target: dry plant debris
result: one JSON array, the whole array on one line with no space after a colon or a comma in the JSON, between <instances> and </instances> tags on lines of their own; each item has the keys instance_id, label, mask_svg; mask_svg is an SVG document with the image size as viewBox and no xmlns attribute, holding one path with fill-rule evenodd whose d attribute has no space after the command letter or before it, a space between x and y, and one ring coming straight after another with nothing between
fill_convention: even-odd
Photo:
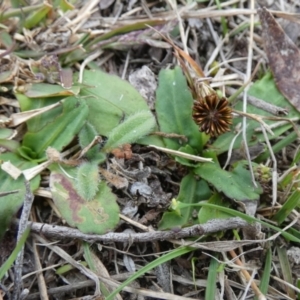
<instances>
[{"instance_id":1,"label":"dry plant debris","mask_svg":"<svg viewBox=\"0 0 300 300\"><path fill-rule=\"evenodd\" d=\"M283 30L269 11L265 8L258 10L263 29L262 33L263 33L264 46L268 57L270 67L274 76L278 88L281 92L293 105L298 111L300 110L299 87L300 52L298 48Z\"/></svg>"},{"instance_id":2,"label":"dry plant debris","mask_svg":"<svg viewBox=\"0 0 300 300\"><path fill-rule=\"evenodd\" d=\"M300 231L299 226L299 159L299 51L295 36L284 26L298 20L299 3L295 1L214 1L65 1L4 1L0 2L0 292L0 299L257 299L296 299L300 293L299 268Z\"/></svg>"}]
</instances>

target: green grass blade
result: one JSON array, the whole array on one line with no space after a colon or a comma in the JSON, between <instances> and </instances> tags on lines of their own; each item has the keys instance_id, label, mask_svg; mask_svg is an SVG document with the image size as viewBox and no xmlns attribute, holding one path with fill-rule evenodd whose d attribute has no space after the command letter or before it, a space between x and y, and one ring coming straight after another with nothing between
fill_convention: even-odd
<instances>
[{"instance_id":1,"label":"green grass blade","mask_svg":"<svg viewBox=\"0 0 300 300\"><path fill-rule=\"evenodd\" d=\"M270 248L269 248L266 256L264 269L260 283L259 288L262 293L262 294L266 295L268 291L269 284L271 271L272 263L272 252ZM259 300L256 296L255 299L255 300Z\"/></svg>"},{"instance_id":2,"label":"green grass blade","mask_svg":"<svg viewBox=\"0 0 300 300\"><path fill-rule=\"evenodd\" d=\"M20 3L19 2L17 7L18 8L11 8L4 12L1 12L0 17L0 22L4 22L3 21L13 17L17 17L21 18L25 15L24 14L33 12L40 9L40 8L44 7L44 4L32 5L33 6L20 7ZM20 1L16 1L18 2Z\"/></svg>"},{"instance_id":3,"label":"green grass blade","mask_svg":"<svg viewBox=\"0 0 300 300\"><path fill-rule=\"evenodd\" d=\"M227 23L225 17L221 17L221 23L223 36L225 36L228 32L228 28ZM220 0L215 0L216 5L218 9L218 10L222 10L222 8L220 4Z\"/></svg>"},{"instance_id":4,"label":"green grass blade","mask_svg":"<svg viewBox=\"0 0 300 300\"><path fill-rule=\"evenodd\" d=\"M134 274L124 282L114 291L105 299L108 300L113 300L116 295L125 287L127 286L136 279L138 278L147 272L160 265L175 258L185 254L194 250L193 248L187 247L183 247L174 250L162 256L151 262L141 269Z\"/></svg>"},{"instance_id":5,"label":"green grass blade","mask_svg":"<svg viewBox=\"0 0 300 300\"><path fill-rule=\"evenodd\" d=\"M291 133L284 137L277 143L275 143L272 147L274 154L278 153L281 150L285 147L292 144L298 137L296 132L294 131L291 132ZM263 154L260 155L254 160L258 163L265 161L266 159L270 157L270 153L267 149Z\"/></svg>"},{"instance_id":6,"label":"green grass blade","mask_svg":"<svg viewBox=\"0 0 300 300\"><path fill-rule=\"evenodd\" d=\"M287 252L286 247L281 247L277 246L276 248L280 264L282 272L283 277L286 282L292 285L293 285L293 277L289 260L287 254ZM286 292L287 294L290 298L294 299L296 298L295 291L291 288L289 286L285 285Z\"/></svg>"},{"instance_id":7,"label":"green grass blade","mask_svg":"<svg viewBox=\"0 0 300 300\"><path fill-rule=\"evenodd\" d=\"M201 202L201 203L196 204L192 204L192 205L197 206L202 206L214 209L218 209L222 211L232 215L234 217L239 217L250 223L257 222L267 227L272 229L277 232L280 232L284 238L288 239L287 240L295 242L300 243L300 239L285 231L284 231L278 227L275 226L268 223L255 218L235 210L228 208L216 205ZM182 203L179 204L179 209L184 208L188 205Z\"/></svg>"},{"instance_id":8,"label":"green grass blade","mask_svg":"<svg viewBox=\"0 0 300 300\"><path fill-rule=\"evenodd\" d=\"M288 232L297 238L300 239L300 232L294 228L290 228L289 227Z\"/></svg>"},{"instance_id":9,"label":"green grass blade","mask_svg":"<svg viewBox=\"0 0 300 300\"><path fill-rule=\"evenodd\" d=\"M5 274L7 272L14 262L18 254L21 250L26 241L27 238L30 232L30 230L31 229L27 228L17 244L15 248L9 257L5 262L0 268L0 281L1 281Z\"/></svg>"},{"instance_id":10,"label":"green grass blade","mask_svg":"<svg viewBox=\"0 0 300 300\"><path fill-rule=\"evenodd\" d=\"M209 271L207 279L207 284L205 292L205 300L210 300L215 299L216 286L218 269L219 264L217 260L213 258L211 258L210 266L209 267Z\"/></svg>"},{"instance_id":11,"label":"green grass blade","mask_svg":"<svg viewBox=\"0 0 300 300\"><path fill-rule=\"evenodd\" d=\"M291 162L291 166L292 166L298 163L300 159L300 151L298 151L294 158L292 164Z\"/></svg>"},{"instance_id":12,"label":"green grass blade","mask_svg":"<svg viewBox=\"0 0 300 300\"><path fill-rule=\"evenodd\" d=\"M50 11L51 11L52 7L51 5L45 2L44 1L44 6L39 9L35 11L29 16L26 18L24 26L25 28L30 29L39 24L47 15Z\"/></svg>"},{"instance_id":13,"label":"green grass blade","mask_svg":"<svg viewBox=\"0 0 300 300\"><path fill-rule=\"evenodd\" d=\"M279 224L281 224L288 216L291 212L292 210L296 208L299 202L300 196L300 190L298 187L287 200L284 204L273 217L272 220L276 221Z\"/></svg>"}]
</instances>

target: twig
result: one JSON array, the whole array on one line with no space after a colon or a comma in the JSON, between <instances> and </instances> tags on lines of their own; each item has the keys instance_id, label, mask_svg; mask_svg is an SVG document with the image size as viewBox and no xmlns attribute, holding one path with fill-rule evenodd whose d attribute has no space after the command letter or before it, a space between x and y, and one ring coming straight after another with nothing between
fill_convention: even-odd
<instances>
[{"instance_id":1,"label":"twig","mask_svg":"<svg viewBox=\"0 0 300 300\"><path fill-rule=\"evenodd\" d=\"M0 58L4 57L9 54L13 52L15 50L16 46L15 42L14 44L13 42L12 45L6 50L2 52L0 52Z\"/></svg>"},{"instance_id":2,"label":"twig","mask_svg":"<svg viewBox=\"0 0 300 300\"><path fill-rule=\"evenodd\" d=\"M285 171L283 173L278 179L278 183L280 183L293 171L297 170L298 168L298 167L296 164L294 165Z\"/></svg>"},{"instance_id":3,"label":"twig","mask_svg":"<svg viewBox=\"0 0 300 300\"><path fill-rule=\"evenodd\" d=\"M251 282L251 286L255 294L258 298L259 299L266 299L264 295L261 292L254 281L252 280L250 275L247 270L246 270L242 268L241 267L241 271L248 282ZM240 266L242 267L244 266L243 264L237 256L235 252L236 251L231 250L230 252L229 250L230 255L235 259L235 263Z\"/></svg>"},{"instance_id":4,"label":"twig","mask_svg":"<svg viewBox=\"0 0 300 300\"><path fill-rule=\"evenodd\" d=\"M148 147L154 148L160 151L177 156L179 156L188 159L201 162L213 162L211 158L207 158L194 155L192 155L179 151L172 150L167 148L160 147L153 145L149 145Z\"/></svg>"},{"instance_id":5,"label":"twig","mask_svg":"<svg viewBox=\"0 0 300 300\"><path fill-rule=\"evenodd\" d=\"M21 216L19 223L19 228L17 237L17 241L19 241L22 236L27 228L28 226L28 220L32 205L34 197L30 189L30 185L28 181L26 179L25 184L25 196L22 213ZM15 262L14 273L14 287L13 291L12 300L19 300L20 298L20 294L22 283L22 276L23 262L24 246L23 246L21 251L19 252Z\"/></svg>"},{"instance_id":6,"label":"twig","mask_svg":"<svg viewBox=\"0 0 300 300\"><path fill-rule=\"evenodd\" d=\"M78 282L71 284L57 287L51 288L50 287L47 291L48 295L61 294L63 293L75 291L80 289L89 287L95 285L95 282L92 280L83 280L85 281ZM25 299L27 300L40 299L40 293L32 293Z\"/></svg>"},{"instance_id":7,"label":"twig","mask_svg":"<svg viewBox=\"0 0 300 300\"><path fill-rule=\"evenodd\" d=\"M19 193L19 190L14 190L12 191L6 192L2 192L0 193L0 197L2 197L12 194Z\"/></svg>"},{"instance_id":8,"label":"twig","mask_svg":"<svg viewBox=\"0 0 300 300\"><path fill-rule=\"evenodd\" d=\"M252 275L251 273L251 278L248 283L246 287L245 288L244 294L243 295L241 299L241 300L245 300L248 294L248 292L250 288L252 281L253 283L254 278L257 273L256 270L253 270Z\"/></svg>"},{"instance_id":9,"label":"twig","mask_svg":"<svg viewBox=\"0 0 300 300\"><path fill-rule=\"evenodd\" d=\"M209 68L215 60L219 53L222 47L226 40L226 38L220 39L214 30L211 20L208 17L206 20L206 24L207 23L211 34L213 38L215 44L215 48L213 52L207 62L204 68L204 72L207 76L209 74L208 69L209 71Z\"/></svg>"},{"instance_id":10,"label":"twig","mask_svg":"<svg viewBox=\"0 0 300 300\"><path fill-rule=\"evenodd\" d=\"M269 125L270 130L271 129L274 129L285 125L289 123L295 127L293 124L293 122L295 122L299 120L299 117L295 117L291 118L280 121L277 122ZM262 132L262 130L259 126L258 128L254 129L255 132ZM299 137L299 134L298 135Z\"/></svg>"},{"instance_id":11,"label":"twig","mask_svg":"<svg viewBox=\"0 0 300 300\"><path fill-rule=\"evenodd\" d=\"M240 61L247 60L247 57L237 57L239 58L234 58L226 60L223 61L212 67L207 71L206 75L211 75L212 72L218 69L222 66L225 65L226 68L230 69L236 73L240 75L244 75L242 73L231 66L228 64L231 62L235 62Z\"/></svg>"},{"instance_id":12,"label":"twig","mask_svg":"<svg viewBox=\"0 0 300 300\"><path fill-rule=\"evenodd\" d=\"M239 135L240 135L241 131L242 130L238 130L237 134L234 137L231 142L229 146L227 157L227 159L223 168L224 171L230 162L232 154L233 147L236 140Z\"/></svg>"},{"instance_id":13,"label":"twig","mask_svg":"<svg viewBox=\"0 0 300 300\"><path fill-rule=\"evenodd\" d=\"M289 287L290 288L294 290L299 294L300 293L300 289L286 281L276 276L271 275L272 278L277 281L284 285Z\"/></svg>"},{"instance_id":14,"label":"twig","mask_svg":"<svg viewBox=\"0 0 300 300\"><path fill-rule=\"evenodd\" d=\"M261 127L266 143L268 148L273 162L272 173L272 206L274 206L277 200L277 183L278 179L277 170L277 161L275 156L271 145L265 129L263 125L261 123Z\"/></svg>"},{"instance_id":15,"label":"twig","mask_svg":"<svg viewBox=\"0 0 300 300\"><path fill-rule=\"evenodd\" d=\"M153 17L151 11L148 6L147 2L145 0L141 0L141 5L142 7L149 19L152 19Z\"/></svg>"},{"instance_id":16,"label":"twig","mask_svg":"<svg viewBox=\"0 0 300 300\"><path fill-rule=\"evenodd\" d=\"M121 78L124 80L126 79L126 75L128 68L130 57L130 49L127 53L125 62L124 67Z\"/></svg>"},{"instance_id":17,"label":"twig","mask_svg":"<svg viewBox=\"0 0 300 300\"><path fill-rule=\"evenodd\" d=\"M40 299L43 300L47 300L49 299L48 295L47 290L45 279L43 273L41 272L42 266L40 262L39 254L38 252L36 243L34 241L33 246L33 252L34 256L35 268L37 271L37 280L39 289Z\"/></svg>"},{"instance_id":18,"label":"twig","mask_svg":"<svg viewBox=\"0 0 300 300\"><path fill-rule=\"evenodd\" d=\"M184 142L187 142L188 140L188 138L186 136L174 133L170 133L158 132L152 132L151 135L155 135L160 136L166 138L170 138L179 139Z\"/></svg>"},{"instance_id":19,"label":"twig","mask_svg":"<svg viewBox=\"0 0 300 300\"><path fill-rule=\"evenodd\" d=\"M128 223L140 229L141 230L146 231L144 232L154 231L154 230L150 228L152 227L147 227L147 226L140 224L142 223L137 222L130 218L124 215L120 214L119 213L119 217Z\"/></svg>"},{"instance_id":20,"label":"twig","mask_svg":"<svg viewBox=\"0 0 300 300\"><path fill-rule=\"evenodd\" d=\"M128 286L123 288L123 290L131 293L141 295L147 297L159 299L178 300L189 300L192 298L171 294L172 293L161 292L157 292L143 288L144 289L141 289L133 288ZM72 284L67 286L54 288L50 288L48 291L49 294L56 294L61 292L65 292L77 289L76 285ZM113 287L116 288L120 285L120 282L111 279L103 276L99 276L99 280L104 283ZM91 281L86 280L86 281L77 284L79 288L81 288L85 286L92 286L93 282ZM35 293L35 294L29 296L27 299L39 299L39 294Z\"/></svg>"},{"instance_id":21,"label":"twig","mask_svg":"<svg viewBox=\"0 0 300 300\"><path fill-rule=\"evenodd\" d=\"M253 51L252 46L253 48L253 43L254 21L254 14L250 14L250 33L248 49L247 71L244 81L245 83L248 82L251 77L252 61ZM252 181L254 186L257 187L257 185L254 174L253 169L251 162L251 158L247 141L247 118L244 116L242 119L242 123L243 125L242 130L242 134L244 142L244 147L248 162L249 162L249 170L251 174ZM245 88L243 96L243 113L247 113L247 93L249 88L248 84ZM254 9L254 1L252 0L249 2L251 3L249 8Z\"/></svg>"},{"instance_id":22,"label":"twig","mask_svg":"<svg viewBox=\"0 0 300 300\"><path fill-rule=\"evenodd\" d=\"M283 108L277 106L264 101L253 96L248 95L248 103L249 103L254 106L261 109L274 115L277 115L282 114L287 115L288 113L287 109ZM231 95L237 92L237 90L233 88L229 87L226 87L226 91L228 91ZM244 96L240 95L236 98L242 100Z\"/></svg>"},{"instance_id":23,"label":"twig","mask_svg":"<svg viewBox=\"0 0 300 300\"><path fill-rule=\"evenodd\" d=\"M99 57L99 56L103 54L103 50L100 49L96 51L89 56L84 60L80 66L79 76L78 83L82 83L83 79L83 76L84 70L87 64L92 61Z\"/></svg>"},{"instance_id":24,"label":"twig","mask_svg":"<svg viewBox=\"0 0 300 300\"><path fill-rule=\"evenodd\" d=\"M101 295L100 286L99 281L95 273L90 270L78 262L73 259L69 254L59 247L57 246L52 245L39 235L34 235L36 240L43 244L54 252L70 264L79 270L86 276L91 279L95 282L95 295Z\"/></svg>"},{"instance_id":25,"label":"twig","mask_svg":"<svg viewBox=\"0 0 300 300\"><path fill-rule=\"evenodd\" d=\"M270 128L271 127L262 120L264 119L268 119L270 118L254 114L249 113L245 113L241 111L238 111L234 109L232 111L237 114L243 116L243 117L252 119L256 121L262 126L272 135L274 135L274 134Z\"/></svg>"},{"instance_id":26,"label":"twig","mask_svg":"<svg viewBox=\"0 0 300 300\"><path fill-rule=\"evenodd\" d=\"M292 118L290 118L271 116L265 116L247 113L242 113L244 112L238 111L233 109L233 112L239 115L247 117L252 119L258 122L272 135L274 135L274 134L271 129L271 128L275 128L278 127L273 125L275 124L271 124L269 125L264 122L263 119L277 121L284 121L291 124L292 125L294 130L298 137L299 139L300 137L300 132L298 128L294 122L292 122L296 119ZM254 131L258 131L257 129ZM297 120L299 119L298 117Z\"/></svg>"},{"instance_id":27,"label":"twig","mask_svg":"<svg viewBox=\"0 0 300 300\"><path fill-rule=\"evenodd\" d=\"M49 237L53 237L61 239L65 239L66 237L71 238L84 240L90 242L104 242L108 243L113 242L128 242L128 240L135 242L150 242L158 240L178 239L212 233L235 228L242 228L248 226L248 223L240 218L235 217L224 220L217 220L217 219L209 221L205 224L188 227L177 230L161 231L157 231L142 233L118 233L112 232L102 235L85 234L76 229L63 226L55 226L41 223L33 222L30 223L31 227L31 231Z\"/></svg>"},{"instance_id":28,"label":"twig","mask_svg":"<svg viewBox=\"0 0 300 300\"><path fill-rule=\"evenodd\" d=\"M87 1L85 5L78 12L77 17L70 22L69 25L70 27L76 27L73 25L77 24L77 28L73 28L73 32L77 32L77 31L88 19L92 13L92 10L98 5L99 1L97 0L93 0L91 1ZM78 25L82 22L83 22L79 27Z\"/></svg>"},{"instance_id":29,"label":"twig","mask_svg":"<svg viewBox=\"0 0 300 300\"><path fill-rule=\"evenodd\" d=\"M11 298L10 294L9 289L4 286L4 285L0 283L0 289L3 290L1 291L5 293L5 296L9 299L7 300L11 300ZM2 298L0 299L2 300Z\"/></svg>"}]
</instances>

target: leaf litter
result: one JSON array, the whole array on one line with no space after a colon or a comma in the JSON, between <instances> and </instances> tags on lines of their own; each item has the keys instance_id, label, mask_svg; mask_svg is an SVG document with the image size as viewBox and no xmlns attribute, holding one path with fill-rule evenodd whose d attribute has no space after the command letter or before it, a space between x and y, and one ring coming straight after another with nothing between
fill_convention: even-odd
<instances>
[{"instance_id":1,"label":"leaf litter","mask_svg":"<svg viewBox=\"0 0 300 300\"><path fill-rule=\"evenodd\" d=\"M23 278L23 286L29 289L28 299L38 299L43 292L45 299L134 299L138 298L183 299L226 299L231 294L260 298L294 297L297 286L297 273L294 268L283 268L291 252L299 243L297 224L298 205L296 200L299 173L294 166L299 160L296 124L279 122L292 119L299 120L297 90L297 65L299 50L287 37L266 8L258 9L262 28L255 22L252 66L263 60L263 66L252 70L254 83L248 91L260 109L248 104L247 141L238 134L242 118L235 115L229 132L213 137L201 132L192 119L193 107L199 91L191 86L194 79L198 84L202 77L216 75L214 79L205 77L205 83L214 88L219 98L227 96L234 113L242 108L234 94L244 82L245 64L239 64L247 55L249 15L256 12L245 7L238 9L226 1L218 7L205 3L174 4L168 1L163 4L132 1L128 4L110 1L77 3L73 7L66 0L50 8L47 4L28 5L27 10L12 10L7 0L1 3L0 56L0 79L1 121L0 144L4 153L0 155L2 161L1 212L0 216L2 241L0 246L2 265L14 247L17 223L11 219L19 216L25 194L23 176L14 181L4 167L9 163L25 175L32 169L39 169L38 176L31 180L31 190L36 195L29 222L51 224L57 231L54 235L41 228L40 232L45 238L32 235L25 248L23 274L44 270L37 285L30 274ZM261 228L254 223L240 231L231 216L240 210L259 219L262 215L267 222ZM181 238L181 247L174 249L178 241L163 239L164 232L175 237L193 226L202 226L195 238ZM274 166L268 157L275 154L279 176L276 203L272 206L270 192L275 187L271 171ZM6 298L20 299L17 290L12 288L12 277L2 278L1 288ZM289 112L285 118L277 119L264 110L265 102ZM286 234L269 240L272 251L260 240L262 235L280 231L285 226L290 226ZM89 243L89 237L106 233L115 243ZM258 154L251 155L253 161L245 161L245 142L253 149L259 148ZM146 243L137 243L130 239L140 232L150 233ZM74 239L58 233L64 229L83 234L84 238ZM280 3L281 15L288 15L293 5ZM256 131L259 126L272 126L273 135ZM281 220L276 231L266 231L269 222ZM21 113L29 117L10 124L9 119ZM258 187L251 183L249 163L253 168ZM213 234L201 235L206 226L216 226ZM118 233L128 236L126 245L113 236ZM235 238L244 242L243 253L238 251ZM215 253L222 251L222 246L213 246L216 240L224 244L223 258ZM46 155L49 146L56 151L55 158ZM218 114L213 113L210 125L218 124ZM247 235L255 227L254 234L252 242L246 241ZM18 31L17 18L27 29ZM244 278L236 271L236 263L242 268ZM198 237L207 248L197 248ZM276 265L277 274L271 272L271 262ZM264 70L269 65L275 79ZM263 43L270 65L264 60ZM235 151L243 155L225 158ZM60 241L56 247L50 246L51 241ZM7 134L7 129L16 131L16 135ZM185 157L197 157L203 160L189 160ZM41 262L35 265L29 263L36 259ZM295 259L291 263L295 267L299 262ZM205 200L208 206L198 207ZM256 121L267 117L266 123ZM257 284L252 281L251 276L256 276ZM270 141L271 149L263 145ZM226 160L230 163L223 171ZM44 247L35 243L43 241ZM74 260L82 260L83 266ZM103 269L95 270L96 264ZM23 268L17 263L15 269ZM259 36L262 31L263 42Z\"/></svg>"},{"instance_id":2,"label":"leaf litter","mask_svg":"<svg viewBox=\"0 0 300 300\"><path fill-rule=\"evenodd\" d=\"M300 53L299 49L283 30L272 15L266 8L258 9L258 12L262 26L262 36L264 41L264 45L269 62L269 65L272 71L277 86L280 91L291 103L300 112L299 83L300 77L299 73L300 61Z\"/></svg>"}]
</instances>

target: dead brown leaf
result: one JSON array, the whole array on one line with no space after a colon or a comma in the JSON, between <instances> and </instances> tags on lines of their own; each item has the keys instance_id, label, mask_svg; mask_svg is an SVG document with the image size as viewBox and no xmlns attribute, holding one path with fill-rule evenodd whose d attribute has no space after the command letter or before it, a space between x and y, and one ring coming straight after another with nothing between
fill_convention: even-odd
<instances>
[{"instance_id":1,"label":"dead brown leaf","mask_svg":"<svg viewBox=\"0 0 300 300\"><path fill-rule=\"evenodd\" d=\"M257 10L261 21L263 38L265 50L268 58L270 67L274 77L277 86L280 91L299 112L300 110L300 90L299 86L300 80L300 51L290 38L288 37L269 11L265 8Z\"/></svg>"},{"instance_id":2,"label":"dead brown leaf","mask_svg":"<svg viewBox=\"0 0 300 300\"><path fill-rule=\"evenodd\" d=\"M125 178L124 178L112 173L109 171L102 168L100 168L100 172L103 177L110 183L116 187L118 189L127 188L128 186L128 180Z\"/></svg>"},{"instance_id":3,"label":"dead brown leaf","mask_svg":"<svg viewBox=\"0 0 300 300\"><path fill-rule=\"evenodd\" d=\"M132 154L131 145L129 144L125 144L121 146L112 150L111 152L115 157L119 159L122 158L128 159L132 158Z\"/></svg>"}]
</instances>

